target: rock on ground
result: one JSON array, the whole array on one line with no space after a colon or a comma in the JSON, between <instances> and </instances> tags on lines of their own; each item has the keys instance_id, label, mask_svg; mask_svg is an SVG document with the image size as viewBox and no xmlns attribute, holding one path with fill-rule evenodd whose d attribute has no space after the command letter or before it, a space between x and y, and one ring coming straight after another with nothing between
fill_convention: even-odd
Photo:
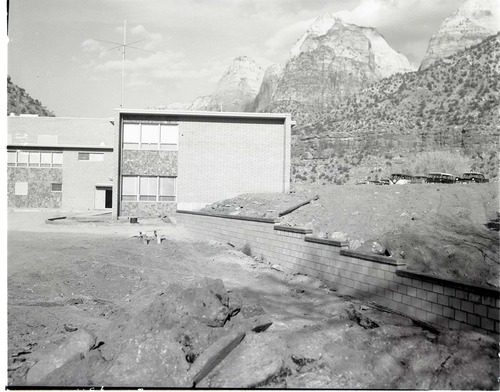
<instances>
[{"instance_id":1,"label":"rock on ground","mask_svg":"<svg viewBox=\"0 0 500 392\"><path fill-rule=\"evenodd\" d=\"M53 351L41 356L38 362L32 367L28 371L26 379L28 385L35 385L39 383L48 375L55 370L74 359L82 357L95 345L96 339L95 335L91 332L83 329L80 329L68 337L68 339Z\"/></svg>"}]
</instances>

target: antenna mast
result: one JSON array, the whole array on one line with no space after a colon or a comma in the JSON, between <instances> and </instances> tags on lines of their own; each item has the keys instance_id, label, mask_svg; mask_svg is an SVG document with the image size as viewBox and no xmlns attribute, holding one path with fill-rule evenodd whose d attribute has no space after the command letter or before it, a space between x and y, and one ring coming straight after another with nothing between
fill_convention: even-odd
<instances>
[{"instance_id":1,"label":"antenna mast","mask_svg":"<svg viewBox=\"0 0 500 392\"><path fill-rule=\"evenodd\" d=\"M122 49L122 65L121 86L121 95L120 108L123 108L124 96L124 83L125 67L125 63L126 33L126 25L127 21L125 19L124 21L124 35Z\"/></svg>"},{"instance_id":2,"label":"antenna mast","mask_svg":"<svg viewBox=\"0 0 500 392\"><path fill-rule=\"evenodd\" d=\"M125 19L124 22L123 43L113 42L114 41L96 40L97 41L109 43L116 45L115 47L109 49L109 50L121 48L122 52L122 64L121 85L121 89L120 108L122 108L124 103L124 95L125 73L125 67L126 49L127 47L147 52L151 53L155 53L155 52L136 47L131 45L145 40L143 39L127 44L126 39L126 28L127 22Z\"/></svg>"}]
</instances>

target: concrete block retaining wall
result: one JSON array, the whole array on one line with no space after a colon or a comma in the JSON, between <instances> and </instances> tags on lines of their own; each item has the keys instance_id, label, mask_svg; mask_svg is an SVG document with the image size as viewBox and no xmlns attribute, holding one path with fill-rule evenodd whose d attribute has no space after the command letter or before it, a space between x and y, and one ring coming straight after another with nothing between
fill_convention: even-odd
<instances>
[{"instance_id":1,"label":"concrete block retaining wall","mask_svg":"<svg viewBox=\"0 0 500 392\"><path fill-rule=\"evenodd\" d=\"M310 230L292 227L279 226L275 220L237 216L216 215L187 211L177 211L178 222L203 239L211 239L240 248L248 244L253 256L261 256L271 263L280 265L289 271L298 272L312 276L332 285L341 293L365 298L391 309L442 328L463 329L472 329L495 336L499 335L499 325L500 291L491 288L467 284L462 282L438 278L433 275L418 273L407 270L405 264L389 257L367 254L349 250L346 243L313 237Z\"/></svg>"}]
</instances>

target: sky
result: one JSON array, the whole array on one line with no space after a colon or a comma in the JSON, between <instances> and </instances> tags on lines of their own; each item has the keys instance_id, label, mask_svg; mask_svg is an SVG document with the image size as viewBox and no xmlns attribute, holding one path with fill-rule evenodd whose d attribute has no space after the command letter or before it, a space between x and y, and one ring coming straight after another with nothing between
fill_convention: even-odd
<instances>
[{"instance_id":1,"label":"sky","mask_svg":"<svg viewBox=\"0 0 500 392\"><path fill-rule=\"evenodd\" d=\"M106 118L114 116L114 109L120 107L122 100L122 66L124 65L123 108L151 108L177 102L189 102L200 96L212 94L218 81L236 56L249 56L264 68L275 63L285 64L292 46L319 15L337 12L347 21L363 26L375 27L385 38L391 47L407 56L411 63L417 67L424 56L429 41L444 19L461 6L462 0L84 0L10 0L8 16L8 56L7 71L14 83L23 88L34 98L40 100L45 107L61 117L83 117ZM124 64L121 46L125 39L130 46L126 48Z\"/></svg>"}]
</instances>

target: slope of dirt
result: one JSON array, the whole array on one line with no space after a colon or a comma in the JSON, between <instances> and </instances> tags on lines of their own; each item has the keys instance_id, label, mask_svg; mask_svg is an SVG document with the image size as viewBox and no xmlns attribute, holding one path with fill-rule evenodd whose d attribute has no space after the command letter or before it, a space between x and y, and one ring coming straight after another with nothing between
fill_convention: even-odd
<instances>
[{"instance_id":1,"label":"slope of dirt","mask_svg":"<svg viewBox=\"0 0 500 392\"><path fill-rule=\"evenodd\" d=\"M367 185L309 187L297 185L295 191L289 194L250 194L227 200L205 207L202 211L213 213L274 218L278 218L279 213L319 194L319 199L280 218L281 224L314 229L312 234L322 237L347 238L352 249L356 249L369 241L376 241L388 249L394 258L404 259L409 269L434 274L440 277L499 287L499 241L498 230L489 229L499 227L489 224L497 219L499 212L498 183L482 184L420 184L385 186Z\"/></svg>"},{"instance_id":2,"label":"slope of dirt","mask_svg":"<svg viewBox=\"0 0 500 392\"><path fill-rule=\"evenodd\" d=\"M161 229L166 238L161 244L140 242L136 235L147 225L102 224L44 225L37 214L13 214L9 215L8 263L8 385L25 386L28 373L37 386L191 387L196 375L229 341L245 333L242 339L226 357L196 384L200 387L342 388L477 389L495 389L499 363L496 340L472 331L440 331L424 329L405 317L380 311L368 302L340 296L317 280L298 274L285 274L224 244L197 241L175 227L159 221L150 221L147 226ZM76 331L95 343L67 361L57 362L63 356L78 337ZM33 368L47 369L48 363L60 365L48 373L38 372L36 379ZM252 332L250 328L271 322L271 327L259 333Z\"/></svg>"}]
</instances>

